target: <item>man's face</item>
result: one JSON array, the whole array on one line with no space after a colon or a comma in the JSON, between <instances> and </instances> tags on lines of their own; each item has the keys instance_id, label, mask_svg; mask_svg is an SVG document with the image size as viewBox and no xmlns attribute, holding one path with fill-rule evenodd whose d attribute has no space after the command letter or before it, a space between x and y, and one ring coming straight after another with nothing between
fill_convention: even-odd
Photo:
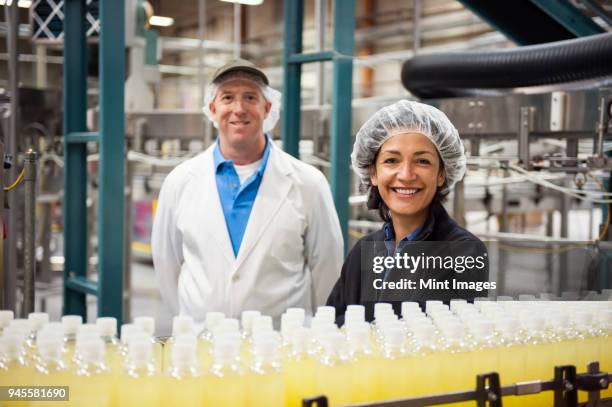
<instances>
[{"instance_id":1,"label":"man's face","mask_svg":"<svg viewBox=\"0 0 612 407\"><path fill-rule=\"evenodd\" d=\"M271 103L266 100L257 84L247 79L236 79L222 83L217 90L216 96L209 106L220 131L222 141L233 146L248 145L257 142L263 134L263 123L270 111Z\"/></svg>"}]
</instances>

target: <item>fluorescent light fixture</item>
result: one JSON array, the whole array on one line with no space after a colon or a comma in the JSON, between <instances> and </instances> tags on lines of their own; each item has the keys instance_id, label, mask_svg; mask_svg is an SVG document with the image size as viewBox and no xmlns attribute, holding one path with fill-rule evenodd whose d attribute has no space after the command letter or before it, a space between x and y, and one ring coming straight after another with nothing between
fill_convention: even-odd
<instances>
[{"instance_id":1,"label":"fluorescent light fixture","mask_svg":"<svg viewBox=\"0 0 612 407\"><path fill-rule=\"evenodd\" d=\"M222 1L231 3L235 3L247 5L253 5L253 6L262 4L264 0L220 0Z\"/></svg>"},{"instance_id":2,"label":"fluorescent light fixture","mask_svg":"<svg viewBox=\"0 0 612 407\"><path fill-rule=\"evenodd\" d=\"M167 27L173 25L174 23L174 19L170 17L157 16L153 15L154 16L151 16L149 20L149 24L153 26Z\"/></svg>"},{"instance_id":3,"label":"fluorescent light fixture","mask_svg":"<svg viewBox=\"0 0 612 407\"><path fill-rule=\"evenodd\" d=\"M30 0L18 0L17 6L21 8L30 8L31 4L32 6L32 1ZM0 0L0 6L8 6L12 5L13 0Z\"/></svg>"}]
</instances>

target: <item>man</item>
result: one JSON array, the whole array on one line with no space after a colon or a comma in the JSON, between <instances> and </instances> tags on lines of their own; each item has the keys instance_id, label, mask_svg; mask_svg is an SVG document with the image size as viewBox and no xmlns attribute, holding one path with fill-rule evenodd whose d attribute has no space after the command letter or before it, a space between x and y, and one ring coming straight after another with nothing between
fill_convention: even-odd
<instances>
[{"instance_id":1,"label":"man","mask_svg":"<svg viewBox=\"0 0 612 407\"><path fill-rule=\"evenodd\" d=\"M181 164L168 175L161 189L153 227L152 242L153 259L162 297L175 313L192 316L201 329L207 311L222 311L229 317L239 317L242 311L252 309L277 318L289 307L303 307L309 314L319 305L323 305L337 278L342 264L343 244L339 223L326 179L317 169L294 158L277 148L265 133L273 128L280 110L280 94L269 87L269 81L264 73L247 60L235 60L216 70L207 91L207 99L204 110L219 130L217 141L203 153Z\"/></svg>"}]
</instances>

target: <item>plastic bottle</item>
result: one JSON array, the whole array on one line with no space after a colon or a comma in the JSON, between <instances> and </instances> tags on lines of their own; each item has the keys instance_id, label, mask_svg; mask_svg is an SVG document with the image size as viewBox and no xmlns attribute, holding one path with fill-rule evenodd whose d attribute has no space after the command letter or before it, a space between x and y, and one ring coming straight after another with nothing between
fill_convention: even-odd
<instances>
[{"instance_id":1,"label":"plastic bottle","mask_svg":"<svg viewBox=\"0 0 612 407\"><path fill-rule=\"evenodd\" d=\"M363 403L376 401L378 390L376 386L379 372L371 342L371 333L369 324L364 321L359 322L355 322L349 325L345 325L348 351L348 363L352 364L349 378L351 391L350 400L351 403Z\"/></svg>"},{"instance_id":2,"label":"plastic bottle","mask_svg":"<svg viewBox=\"0 0 612 407\"><path fill-rule=\"evenodd\" d=\"M163 366L169 366L172 358L172 347L174 343L177 336L186 334L189 335L194 335L195 333L194 320L189 316L179 316L181 315L173 317L172 328L172 336L166 342L163 351L164 351L163 362Z\"/></svg>"},{"instance_id":3,"label":"plastic bottle","mask_svg":"<svg viewBox=\"0 0 612 407\"><path fill-rule=\"evenodd\" d=\"M78 342L81 359L79 364L74 367L72 383L74 384L70 389L70 398L72 405L76 406L107 407L112 407L115 401L115 397L112 378L112 373L105 361L105 342L98 338L87 338Z\"/></svg>"},{"instance_id":4,"label":"plastic bottle","mask_svg":"<svg viewBox=\"0 0 612 407\"><path fill-rule=\"evenodd\" d=\"M66 360L69 361L72 359L74 353L76 341L76 336L79 328L82 324L82 317L79 315L67 315L61 317L61 322L64 328L64 349Z\"/></svg>"},{"instance_id":5,"label":"plastic bottle","mask_svg":"<svg viewBox=\"0 0 612 407\"><path fill-rule=\"evenodd\" d=\"M241 313L241 321L243 338L250 338L252 331L252 323L256 317L261 316L261 312L253 310L246 310Z\"/></svg>"},{"instance_id":6,"label":"plastic bottle","mask_svg":"<svg viewBox=\"0 0 612 407\"><path fill-rule=\"evenodd\" d=\"M437 392L457 391L474 388L475 378L465 373L471 371L471 348L465 337L465 330L461 323L451 321L439 326L443 339L441 343L441 358L443 362L444 370L440 376L441 378L440 384L435 384L434 391ZM456 405L467 405L470 403L459 403Z\"/></svg>"},{"instance_id":7,"label":"plastic bottle","mask_svg":"<svg viewBox=\"0 0 612 407\"><path fill-rule=\"evenodd\" d=\"M442 372L442 355L437 347L436 330L430 323L422 323L412 326L412 343L409 350L408 365L408 373L417 372L417 374L411 374L411 380L413 395L418 396L432 394L434 389L434 383L438 380L439 376Z\"/></svg>"},{"instance_id":8,"label":"plastic bottle","mask_svg":"<svg viewBox=\"0 0 612 407\"><path fill-rule=\"evenodd\" d=\"M240 340L235 335L225 336L216 336L213 346L213 361L207 378L206 395L207 402L212 406L231 406L242 407L246 405L246 396L248 383L244 375L244 368L240 359Z\"/></svg>"},{"instance_id":9,"label":"plastic bottle","mask_svg":"<svg viewBox=\"0 0 612 407\"><path fill-rule=\"evenodd\" d=\"M25 342L23 333L15 332L7 332L5 331L0 339L0 382L3 385L18 386L25 386L30 384L30 377L32 373L30 362L27 357L24 344ZM24 405L24 402L14 402L4 401L5 405L9 407Z\"/></svg>"},{"instance_id":10,"label":"plastic bottle","mask_svg":"<svg viewBox=\"0 0 612 407\"><path fill-rule=\"evenodd\" d=\"M517 318L506 317L496 320L496 328L500 345L499 348L499 369L501 384L503 386L511 385L524 380L524 376L526 368L526 354L523 341L524 339L520 334L520 324ZM505 396L503 403L511 407L521 407L523 403L523 398L516 396Z\"/></svg>"},{"instance_id":11,"label":"plastic bottle","mask_svg":"<svg viewBox=\"0 0 612 407\"><path fill-rule=\"evenodd\" d=\"M471 331L473 344L472 369L472 376L476 378L476 375L494 371L498 372L500 368L499 359L499 344L493 320L480 319L471 324Z\"/></svg>"},{"instance_id":12,"label":"plastic bottle","mask_svg":"<svg viewBox=\"0 0 612 407\"><path fill-rule=\"evenodd\" d=\"M117 322L116 318L110 317L101 317L96 319L96 325L99 330L101 339L104 341L106 349L105 354L106 361L109 365L110 369L115 372L120 372L122 367L122 362L120 348L120 342L117 336Z\"/></svg>"},{"instance_id":13,"label":"plastic bottle","mask_svg":"<svg viewBox=\"0 0 612 407\"><path fill-rule=\"evenodd\" d=\"M148 335L153 347L153 358L154 356L157 371L161 372L162 368L163 356L163 343L155 338L155 318L148 316L135 317L133 322L140 330Z\"/></svg>"},{"instance_id":14,"label":"plastic bottle","mask_svg":"<svg viewBox=\"0 0 612 407\"><path fill-rule=\"evenodd\" d=\"M162 387L164 392L162 396L164 406L173 406L200 407L203 402L204 393L202 391L202 385L200 382L201 372L196 354L196 339L193 334L191 337L182 335L175 337L170 356Z\"/></svg>"},{"instance_id":15,"label":"plastic bottle","mask_svg":"<svg viewBox=\"0 0 612 407\"><path fill-rule=\"evenodd\" d=\"M302 406L302 399L306 397L310 397L315 395L315 377L316 361L311 351L312 334L309 328L299 327L291 334L289 351L284 360L285 376L286 401L285 405L288 407L298 407Z\"/></svg>"},{"instance_id":16,"label":"plastic bottle","mask_svg":"<svg viewBox=\"0 0 612 407\"><path fill-rule=\"evenodd\" d=\"M573 320L577 334L575 341L576 345L576 360L575 364L577 373L583 373L587 371L587 365L593 361L597 361L600 355L600 348L599 350L600 341L599 337L601 336L594 324L592 311L579 311L574 313ZM588 401L588 392L582 391L578 391L578 401L581 403Z\"/></svg>"},{"instance_id":17,"label":"plastic bottle","mask_svg":"<svg viewBox=\"0 0 612 407\"><path fill-rule=\"evenodd\" d=\"M317 394L326 394L331 406L337 406L344 405L349 403L351 390L349 381L345 379L350 375L350 368L343 356L341 352L344 347L342 335L336 331L332 331L320 336L318 340L321 346L321 352L318 359L318 364L316 369L315 382L316 390Z\"/></svg>"},{"instance_id":18,"label":"plastic bottle","mask_svg":"<svg viewBox=\"0 0 612 407\"><path fill-rule=\"evenodd\" d=\"M600 325L600 327L602 334L599 339L600 341L600 353L599 357L600 365L600 371L604 371L609 373L612 372L612 311L607 311L607 315ZM607 389L601 392L601 397L604 398L612 397L612 384L610 384Z\"/></svg>"},{"instance_id":19,"label":"plastic bottle","mask_svg":"<svg viewBox=\"0 0 612 407\"><path fill-rule=\"evenodd\" d=\"M11 310L1 310L0 313L0 335L2 334L5 328L9 326L10 322L14 320L14 312Z\"/></svg>"},{"instance_id":20,"label":"plastic bottle","mask_svg":"<svg viewBox=\"0 0 612 407\"><path fill-rule=\"evenodd\" d=\"M545 326L545 320L542 316L524 314L521 321L526 335L525 341L526 361L526 375L525 380L548 380L554 378L554 348L551 346L554 342L546 335ZM552 392L543 392L538 394L523 396L524 405L537 407L547 405L552 405L553 397Z\"/></svg>"},{"instance_id":21,"label":"plastic bottle","mask_svg":"<svg viewBox=\"0 0 612 407\"><path fill-rule=\"evenodd\" d=\"M408 367L408 352L406 339L406 332L402 323L397 321L380 327L383 339L382 343L380 363L380 373L378 376L378 395L379 399L384 400L406 397L410 396L414 391L411 384L412 379Z\"/></svg>"},{"instance_id":22,"label":"plastic bottle","mask_svg":"<svg viewBox=\"0 0 612 407\"><path fill-rule=\"evenodd\" d=\"M118 386L117 407L161 407L161 393L162 385L153 352L153 344L149 335L143 332L134 332L131 336L128 347L128 353L122 371Z\"/></svg>"},{"instance_id":23,"label":"plastic bottle","mask_svg":"<svg viewBox=\"0 0 612 407\"><path fill-rule=\"evenodd\" d=\"M34 375L32 379L34 386L67 386L70 390L70 370L64 352L64 336L62 331L56 330L43 330L39 332L37 339L37 346L38 356L37 361L34 367ZM38 401L29 403L30 406L51 406L62 407L70 405L68 400L66 401Z\"/></svg>"},{"instance_id":24,"label":"plastic bottle","mask_svg":"<svg viewBox=\"0 0 612 407\"><path fill-rule=\"evenodd\" d=\"M247 400L249 405L258 406L281 407L285 405L284 382L284 378L280 362L278 356L278 341L271 338L275 336L271 336L256 340L253 344L253 360L250 369L250 374L248 378Z\"/></svg>"}]
</instances>

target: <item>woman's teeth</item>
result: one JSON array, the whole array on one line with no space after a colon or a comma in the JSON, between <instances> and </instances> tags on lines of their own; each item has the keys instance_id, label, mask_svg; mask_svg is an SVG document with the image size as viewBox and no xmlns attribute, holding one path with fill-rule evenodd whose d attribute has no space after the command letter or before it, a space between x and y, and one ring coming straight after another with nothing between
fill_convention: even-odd
<instances>
[{"instance_id":1,"label":"woman's teeth","mask_svg":"<svg viewBox=\"0 0 612 407\"><path fill-rule=\"evenodd\" d=\"M420 189L416 189L398 188L393 188L394 191L402 195L410 196L416 194L419 190Z\"/></svg>"}]
</instances>

